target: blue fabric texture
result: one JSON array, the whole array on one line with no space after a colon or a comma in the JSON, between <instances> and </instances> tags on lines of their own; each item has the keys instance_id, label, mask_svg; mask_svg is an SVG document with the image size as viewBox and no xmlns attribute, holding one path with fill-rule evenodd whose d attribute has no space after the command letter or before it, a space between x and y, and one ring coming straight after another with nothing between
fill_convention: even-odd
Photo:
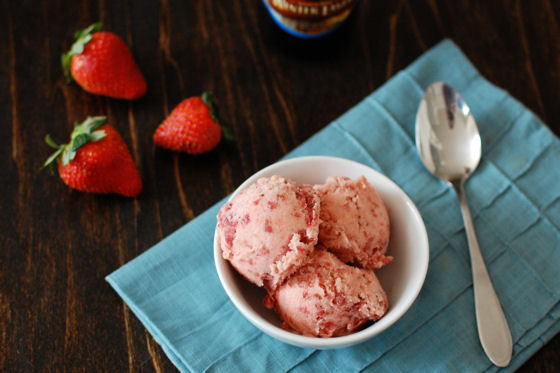
<instances>
[{"instance_id":1,"label":"blue fabric texture","mask_svg":"<svg viewBox=\"0 0 560 373\"><path fill-rule=\"evenodd\" d=\"M375 371L407 372L418 371L498 371L485 356L478 339L474 311L473 292L467 242L459 206L452 189L428 173L418 157L414 142L415 115L425 88L434 81L443 80L455 87L469 104L478 124L483 141L483 156L479 167L466 184L466 191L478 237L488 269L511 329L514 342L514 357L506 372L516 369L560 330L560 141L535 115L504 91L485 80L451 40L444 40L340 117L286 156L329 155L352 159L378 170L396 182L415 202L425 221L430 241L430 264L425 284L413 306L396 324L368 342L338 350L313 350L290 346L261 333L237 311L222 288L214 267L212 246L217 214L221 201L145 252L105 278L150 332L174 364L182 371L274 372L281 371L302 372L317 371L342 372Z\"/></svg>"}]
</instances>

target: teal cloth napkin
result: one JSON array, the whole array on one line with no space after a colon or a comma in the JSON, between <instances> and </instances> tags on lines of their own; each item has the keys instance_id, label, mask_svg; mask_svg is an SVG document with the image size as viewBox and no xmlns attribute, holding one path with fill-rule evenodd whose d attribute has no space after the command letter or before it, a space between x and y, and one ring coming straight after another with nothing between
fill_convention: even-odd
<instances>
[{"instance_id":1,"label":"teal cloth napkin","mask_svg":"<svg viewBox=\"0 0 560 373\"><path fill-rule=\"evenodd\" d=\"M380 171L397 183L415 202L425 221L430 241L430 264L425 284L413 306L396 324L368 342L340 350L317 350L297 348L275 340L256 329L235 309L221 286L214 267L212 246L217 212L223 200L106 278L181 371L273 372L438 371L497 371L485 356L478 339L474 311L472 283L468 250L460 209L453 191L426 171L417 155L414 143L415 114L425 88L435 80L444 80L460 91L476 118L483 141L483 157L478 169L467 182L466 190L483 255L512 332L514 343L514 357L506 372L516 369L560 330L560 141L535 115L506 93L484 79L452 41L444 40L351 109L286 156L291 157L310 155L329 155L353 159Z\"/></svg>"}]
</instances>

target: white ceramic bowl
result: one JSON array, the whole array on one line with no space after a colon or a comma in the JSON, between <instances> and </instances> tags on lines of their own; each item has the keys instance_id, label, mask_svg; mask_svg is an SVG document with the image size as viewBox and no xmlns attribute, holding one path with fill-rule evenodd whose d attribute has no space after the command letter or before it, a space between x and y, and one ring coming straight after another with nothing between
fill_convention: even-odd
<instances>
[{"instance_id":1,"label":"white ceramic bowl","mask_svg":"<svg viewBox=\"0 0 560 373\"><path fill-rule=\"evenodd\" d=\"M261 177L279 175L293 180L300 184L323 184L328 176L345 176L355 179L363 175L376 189L388 208L391 222L391 237L387 253L394 257L394 261L375 272L388 295L389 303L389 311L382 318L368 327L349 335L329 338L320 338L304 336L281 329L282 322L275 312L264 307L262 301L266 294L265 290L252 284L245 279L222 257L219 243L215 234L214 241L214 257L217 270L221 283L232 302L249 321L263 332L279 340L296 346L323 349L340 348L363 342L385 330L401 318L415 300L422 286L428 269L429 249L427 234L422 218L412 201L394 182L378 172L362 164L347 159L319 156L308 156L281 161L265 168L250 177L233 193L232 197Z\"/></svg>"}]
</instances>

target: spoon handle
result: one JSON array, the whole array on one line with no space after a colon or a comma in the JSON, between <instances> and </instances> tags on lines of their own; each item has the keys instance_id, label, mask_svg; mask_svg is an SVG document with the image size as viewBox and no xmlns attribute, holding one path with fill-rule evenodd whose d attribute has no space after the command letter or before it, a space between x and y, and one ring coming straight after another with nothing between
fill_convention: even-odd
<instances>
[{"instance_id":1,"label":"spoon handle","mask_svg":"<svg viewBox=\"0 0 560 373\"><path fill-rule=\"evenodd\" d=\"M477 326L481 344L489 359L496 365L503 368L509 364L512 356L512 339L510 330L499 301L492 284L483 258L481 254L464 191L464 180L457 183L453 183L454 188L458 195L466 231L470 254L473 279L474 296Z\"/></svg>"}]
</instances>

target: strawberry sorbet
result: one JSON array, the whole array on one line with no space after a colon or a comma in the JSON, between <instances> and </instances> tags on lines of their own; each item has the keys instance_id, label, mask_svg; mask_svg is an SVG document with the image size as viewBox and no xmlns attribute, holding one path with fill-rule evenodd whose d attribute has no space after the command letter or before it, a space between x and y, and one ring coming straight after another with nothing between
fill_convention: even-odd
<instances>
[{"instance_id":1,"label":"strawberry sorbet","mask_svg":"<svg viewBox=\"0 0 560 373\"><path fill-rule=\"evenodd\" d=\"M317 243L319 223L319 201L316 191L310 186L297 186L295 182L278 176L259 179L222 207L218 215L218 233L224 259L228 260L242 275L255 284L269 289L273 289L301 266Z\"/></svg>"},{"instance_id":2,"label":"strawberry sorbet","mask_svg":"<svg viewBox=\"0 0 560 373\"><path fill-rule=\"evenodd\" d=\"M389 212L374 188L363 176L354 181L345 177L331 177L322 185L298 185L293 181L277 176L260 179L242 191L220 209L218 216L217 234L223 257L242 275L257 286L264 287L268 293L264 301L266 307L275 309L283 321L285 328L308 336L329 337L346 335L383 316L389 307L387 297L373 271L390 262L393 257L385 256L390 236Z\"/></svg>"},{"instance_id":3,"label":"strawberry sorbet","mask_svg":"<svg viewBox=\"0 0 560 373\"><path fill-rule=\"evenodd\" d=\"M392 257L385 256L390 236L390 224L388 212L383 201L373 186L363 176L354 181L346 177L330 177L325 184L315 186L321 199L319 241L345 263L351 263L365 269L378 269L391 261Z\"/></svg>"},{"instance_id":4,"label":"strawberry sorbet","mask_svg":"<svg viewBox=\"0 0 560 373\"><path fill-rule=\"evenodd\" d=\"M387 297L373 271L362 269L345 264L334 255L326 250L316 249L311 256L307 264L302 267L272 294L267 298L265 305L274 307L283 320L286 328L295 330L304 335L322 337L329 337L346 335L355 331L370 320L377 320L384 315L388 307Z\"/></svg>"}]
</instances>

